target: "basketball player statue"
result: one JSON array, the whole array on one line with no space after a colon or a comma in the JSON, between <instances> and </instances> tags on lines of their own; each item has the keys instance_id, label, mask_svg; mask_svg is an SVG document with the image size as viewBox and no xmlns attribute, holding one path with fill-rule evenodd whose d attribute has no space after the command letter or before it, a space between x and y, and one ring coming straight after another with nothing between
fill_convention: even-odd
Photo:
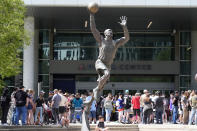
<instances>
[{"instance_id":1,"label":"basketball player statue","mask_svg":"<svg viewBox=\"0 0 197 131\"><path fill-rule=\"evenodd\" d=\"M125 16L120 17L120 21L122 22L117 22L122 26L124 33L124 37L123 37L119 39L113 40L113 33L111 29L106 29L104 32L105 37L104 38L96 28L95 20L94 18L94 14L92 13L90 13L90 28L97 43L98 43L99 49L99 55L97 60L95 64L95 67L98 74L98 80L97 78L98 84L98 85L93 91L94 95L94 99L97 100L98 94L104 87L105 83L106 83L110 76L111 64L112 64L116 54L117 49L121 46L128 42L129 38L129 33L126 25L127 21L127 17Z\"/></svg>"},{"instance_id":2,"label":"basketball player statue","mask_svg":"<svg viewBox=\"0 0 197 131\"><path fill-rule=\"evenodd\" d=\"M90 107L93 101L96 100L97 100L98 94L103 90L104 86L109 78L110 76L111 64L112 64L116 54L117 49L121 46L128 42L129 38L129 33L126 25L127 21L127 17L125 16L120 17L120 22L117 22L122 26L124 33L124 37L122 37L119 39L113 40L113 33L111 29L106 29L104 32L105 37L101 35L99 31L96 29L95 18L94 20L94 15L98 10L98 5L94 3L89 5L90 17L90 28L93 35L95 39L98 44L99 48L99 55L97 60L95 64L95 67L98 74L98 80L97 78L98 84L98 86L94 89L93 90L93 95L91 100L90 101L86 101L84 102L85 108L82 117L82 126L83 124L81 131L85 131L90 130L89 121L88 123L88 118Z\"/></svg>"}]
</instances>

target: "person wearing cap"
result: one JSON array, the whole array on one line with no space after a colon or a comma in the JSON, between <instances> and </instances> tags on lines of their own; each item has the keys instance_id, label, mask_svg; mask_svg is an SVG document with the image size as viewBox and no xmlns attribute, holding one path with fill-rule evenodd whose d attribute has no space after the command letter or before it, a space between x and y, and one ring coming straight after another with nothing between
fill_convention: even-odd
<instances>
[{"instance_id":1,"label":"person wearing cap","mask_svg":"<svg viewBox=\"0 0 197 131\"><path fill-rule=\"evenodd\" d=\"M18 91L16 92L14 96L16 104L16 115L15 124L18 125L19 125L19 119L22 114L22 125L26 125L27 112L28 100L29 102L28 97L28 96L26 92L24 90L25 87L24 86L20 86Z\"/></svg>"},{"instance_id":2,"label":"person wearing cap","mask_svg":"<svg viewBox=\"0 0 197 131\"><path fill-rule=\"evenodd\" d=\"M189 117L189 125L192 125L192 123L195 115L195 125L197 125L197 90L194 91L194 96L192 96L191 101L191 105L192 109Z\"/></svg>"}]
</instances>

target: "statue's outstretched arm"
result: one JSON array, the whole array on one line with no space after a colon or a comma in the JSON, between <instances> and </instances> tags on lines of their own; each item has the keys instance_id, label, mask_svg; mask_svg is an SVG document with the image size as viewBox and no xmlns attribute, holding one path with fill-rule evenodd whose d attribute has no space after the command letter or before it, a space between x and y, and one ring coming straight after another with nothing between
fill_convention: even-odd
<instances>
[{"instance_id":1,"label":"statue's outstretched arm","mask_svg":"<svg viewBox=\"0 0 197 131\"><path fill-rule=\"evenodd\" d=\"M130 38L128 30L126 25L127 21L127 17L125 16L121 16L123 17L120 17L121 22L118 23L122 26L124 33L124 37L120 37L122 38L116 40L116 44L119 46L123 45L127 42L128 42Z\"/></svg>"},{"instance_id":2,"label":"statue's outstretched arm","mask_svg":"<svg viewBox=\"0 0 197 131\"><path fill-rule=\"evenodd\" d=\"M94 18L94 14L90 13L90 26L91 32L92 32L94 37L99 44L102 42L102 35L101 37L100 33L96 28L95 19Z\"/></svg>"}]
</instances>

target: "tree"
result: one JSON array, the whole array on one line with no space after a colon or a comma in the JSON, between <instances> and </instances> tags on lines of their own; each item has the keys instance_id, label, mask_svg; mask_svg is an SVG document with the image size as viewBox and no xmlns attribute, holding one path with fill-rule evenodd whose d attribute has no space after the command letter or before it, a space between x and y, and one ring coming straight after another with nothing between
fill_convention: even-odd
<instances>
[{"instance_id":1,"label":"tree","mask_svg":"<svg viewBox=\"0 0 197 131\"><path fill-rule=\"evenodd\" d=\"M26 31L25 33L24 24L24 20L26 9L23 0L0 0L0 85L2 85L2 81L4 78L14 76L21 72L22 60L21 62L20 55L24 46L24 43L28 44L28 37Z\"/></svg>"}]
</instances>

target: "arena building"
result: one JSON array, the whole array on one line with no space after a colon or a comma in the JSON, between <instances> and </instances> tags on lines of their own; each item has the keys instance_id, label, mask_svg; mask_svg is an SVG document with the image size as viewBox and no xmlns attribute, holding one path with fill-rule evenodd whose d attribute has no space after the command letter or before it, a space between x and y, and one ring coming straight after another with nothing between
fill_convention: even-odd
<instances>
[{"instance_id":1,"label":"arena building","mask_svg":"<svg viewBox=\"0 0 197 131\"><path fill-rule=\"evenodd\" d=\"M101 33L107 28L112 28L114 35L114 39L123 36L123 31L120 25L118 24L120 16L128 16L128 21L127 25L130 33L130 41L120 48L119 48L112 68L110 80L107 84L103 92L104 94L111 92L114 94L128 89L131 94L146 89L151 91L160 90L164 93L175 90L184 90L193 89L197 86L197 82L193 79L197 70L197 1L196 0L95 0L100 6L98 13L95 14L97 28ZM84 92L92 89L96 87L97 74L94 65L98 55L98 46L90 31L89 22L89 13L87 9L87 5L94 0L24 0L27 10L25 22L25 27L31 34L31 43L29 47L24 48L23 57L23 83L26 88L31 89L38 90L38 83L41 82L41 88L47 92L55 88L72 93L79 92Z\"/></svg>"}]
</instances>

